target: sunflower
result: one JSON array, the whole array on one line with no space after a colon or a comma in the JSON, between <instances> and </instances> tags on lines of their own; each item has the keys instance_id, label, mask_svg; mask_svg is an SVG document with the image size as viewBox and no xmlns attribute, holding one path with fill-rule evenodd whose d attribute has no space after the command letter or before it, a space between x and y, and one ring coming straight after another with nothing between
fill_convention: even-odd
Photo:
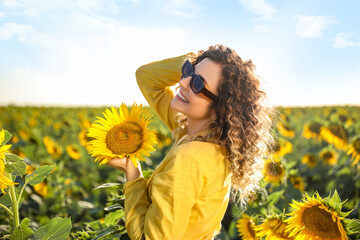
<instances>
[{"instance_id":1,"label":"sunflower","mask_svg":"<svg viewBox=\"0 0 360 240\"><path fill-rule=\"evenodd\" d=\"M288 225L285 230L290 233L289 236L296 236L295 239L324 240L343 240L347 239L346 233L342 223L344 217L340 217L341 213L340 210L336 211L326 203L325 199L322 199L316 192L316 197L311 197L306 194L302 203L294 200L290 206L294 208L294 212L287 214L293 216L284 221L288 223ZM333 201L333 198L326 198L330 201ZM334 194L338 196L336 191ZM338 202L334 204L340 205Z\"/></svg>"},{"instance_id":2,"label":"sunflower","mask_svg":"<svg viewBox=\"0 0 360 240\"><path fill-rule=\"evenodd\" d=\"M56 144L56 143L52 141L50 137L46 136L43 139L44 144L46 147L47 151L51 156L52 157L56 159L60 157L62 153L62 151L61 147Z\"/></svg>"},{"instance_id":3,"label":"sunflower","mask_svg":"<svg viewBox=\"0 0 360 240\"><path fill-rule=\"evenodd\" d=\"M327 149L323 149L319 154L319 156L326 164L331 165L335 165L337 163L338 155L335 151Z\"/></svg>"},{"instance_id":4,"label":"sunflower","mask_svg":"<svg viewBox=\"0 0 360 240\"><path fill-rule=\"evenodd\" d=\"M12 181L7 175L6 177L5 167L5 163L4 161L5 157L5 153L8 153L8 149L12 146L3 144L5 137L5 132L3 128L0 132L0 188L3 194L4 193L5 195L5 191L3 190L8 188L8 186L19 184L17 183L12 182Z\"/></svg>"},{"instance_id":5,"label":"sunflower","mask_svg":"<svg viewBox=\"0 0 360 240\"><path fill-rule=\"evenodd\" d=\"M302 163L307 165L311 168L313 168L317 165L317 161L316 157L312 154L307 154L303 156L302 159Z\"/></svg>"},{"instance_id":6,"label":"sunflower","mask_svg":"<svg viewBox=\"0 0 360 240\"><path fill-rule=\"evenodd\" d=\"M308 124L304 126L302 134L304 137L308 139L313 138L318 140L322 140L322 138L320 134L320 130L323 125L320 123L315 122Z\"/></svg>"},{"instance_id":7,"label":"sunflower","mask_svg":"<svg viewBox=\"0 0 360 240\"><path fill-rule=\"evenodd\" d=\"M243 214L241 218L238 221L237 219L237 224L236 226L238 230L239 234L243 239L250 240L254 240L258 239L257 234L255 230L255 226L256 226L253 218L246 214Z\"/></svg>"},{"instance_id":8,"label":"sunflower","mask_svg":"<svg viewBox=\"0 0 360 240\"><path fill-rule=\"evenodd\" d=\"M279 122L277 126L278 129L280 133L284 136L289 138L293 138L295 134L294 130L289 126L287 125L289 124L284 124L280 122Z\"/></svg>"},{"instance_id":9,"label":"sunflower","mask_svg":"<svg viewBox=\"0 0 360 240\"><path fill-rule=\"evenodd\" d=\"M47 184L43 181L43 182L37 184L33 186L34 190L40 195L43 197L45 197L46 196L48 192L48 188Z\"/></svg>"},{"instance_id":10,"label":"sunflower","mask_svg":"<svg viewBox=\"0 0 360 240\"><path fill-rule=\"evenodd\" d=\"M62 127L62 123L60 122L56 122L52 124L54 125L53 126L54 130L57 130L61 128Z\"/></svg>"},{"instance_id":11,"label":"sunflower","mask_svg":"<svg viewBox=\"0 0 360 240\"><path fill-rule=\"evenodd\" d=\"M86 146L86 145L88 141L87 137L86 136L87 132L86 130L82 130L78 135L78 137L79 141L82 146Z\"/></svg>"},{"instance_id":12,"label":"sunflower","mask_svg":"<svg viewBox=\"0 0 360 240\"><path fill-rule=\"evenodd\" d=\"M303 178L300 176L290 176L289 179L292 183L294 187L294 188L298 189L302 192L303 192L306 185L304 182Z\"/></svg>"},{"instance_id":13,"label":"sunflower","mask_svg":"<svg viewBox=\"0 0 360 240\"><path fill-rule=\"evenodd\" d=\"M77 147L74 145L67 145L66 148L66 150L69 155L72 159L76 160L80 159L81 155L80 151L79 151L78 147Z\"/></svg>"},{"instance_id":14,"label":"sunflower","mask_svg":"<svg viewBox=\"0 0 360 240\"><path fill-rule=\"evenodd\" d=\"M328 143L333 144L336 148L346 150L348 142L348 135L344 127L340 125L336 124L331 124L327 127L321 127L321 131L320 134Z\"/></svg>"},{"instance_id":15,"label":"sunflower","mask_svg":"<svg viewBox=\"0 0 360 240\"><path fill-rule=\"evenodd\" d=\"M264 167L262 171L263 174L266 182L275 183L275 184L280 182L285 172L284 168L279 158L274 158L276 159L267 159L264 164Z\"/></svg>"},{"instance_id":16,"label":"sunflower","mask_svg":"<svg viewBox=\"0 0 360 240\"><path fill-rule=\"evenodd\" d=\"M37 126L37 120L36 119L32 117L32 118L29 119L28 124L30 128L33 128Z\"/></svg>"},{"instance_id":17,"label":"sunflower","mask_svg":"<svg viewBox=\"0 0 360 240\"><path fill-rule=\"evenodd\" d=\"M278 140L274 141L274 144L272 148L272 157L276 158L280 158L285 155L292 152L293 147L292 143L283 139Z\"/></svg>"},{"instance_id":18,"label":"sunflower","mask_svg":"<svg viewBox=\"0 0 360 240\"><path fill-rule=\"evenodd\" d=\"M256 231L257 229L258 236L262 237L266 236L265 240L292 240L293 238L294 237L289 237L289 233L285 231L287 224L287 223L277 217L271 217L273 218L266 219L263 223L258 226L255 227Z\"/></svg>"},{"instance_id":19,"label":"sunflower","mask_svg":"<svg viewBox=\"0 0 360 240\"><path fill-rule=\"evenodd\" d=\"M28 141L30 137L29 133L25 130L21 129L19 132L20 138L26 141Z\"/></svg>"},{"instance_id":20,"label":"sunflower","mask_svg":"<svg viewBox=\"0 0 360 240\"><path fill-rule=\"evenodd\" d=\"M120 106L119 111L112 107L110 112L108 108L103 114L105 118L96 117L98 120L93 123L89 129L87 136L95 139L88 142L87 146L90 154L98 161L102 164L109 162L112 158L121 158L125 157L130 158L136 168L137 164L137 159L145 161L144 156L150 156L149 152L154 151L153 144L156 144L156 135L155 131L149 129L150 117L144 117L143 110L141 109L142 105L139 106L134 103L130 112L124 103Z\"/></svg>"},{"instance_id":21,"label":"sunflower","mask_svg":"<svg viewBox=\"0 0 360 240\"><path fill-rule=\"evenodd\" d=\"M357 138L349 145L347 153L348 155L352 155L353 162L352 165L354 165L359 162L360 158L360 138Z\"/></svg>"}]
</instances>

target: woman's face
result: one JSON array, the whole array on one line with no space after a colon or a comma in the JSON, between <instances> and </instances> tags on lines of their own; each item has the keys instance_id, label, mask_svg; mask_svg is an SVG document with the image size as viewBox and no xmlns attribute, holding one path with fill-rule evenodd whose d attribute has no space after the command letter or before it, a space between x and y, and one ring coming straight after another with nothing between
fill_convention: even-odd
<instances>
[{"instance_id":1,"label":"woman's face","mask_svg":"<svg viewBox=\"0 0 360 240\"><path fill-rule=\"evenodd\" d=\"M179 84L180 86L178 92L172 100L170 104L171 108L186 115L188 120L195 121L202 121L210 119L210 113L209 109L212 101L202 94L196 94L191 90L190 85L191 76L189 76L180 80ZM204 84L207 89L216 95L218 94L217 89L221 75L221 65L215 62L208 58L202 59L202 61L195 65L195 74L200 75L204 80ZM181 99L180 95L186 100Z\"/></svg>"}]
</instances>

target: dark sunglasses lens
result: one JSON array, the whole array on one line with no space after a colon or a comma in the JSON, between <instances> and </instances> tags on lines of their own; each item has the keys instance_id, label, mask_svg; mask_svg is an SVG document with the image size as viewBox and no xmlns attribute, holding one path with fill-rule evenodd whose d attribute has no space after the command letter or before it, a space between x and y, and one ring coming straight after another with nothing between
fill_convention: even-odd
<instances>
[{"instance_id":1,"label":"dark sunglasses lens","mask_svg":"<svg viewBox=\"0 0 360 240\"><path fill-rule=\"evenodd\" d=\"M192 79L191 86L192 90L196 93L198 93L202 90L204 86L202 81L198 75L195 75Z\"/></svg>"},{"instance_id":2,"label":"dark sunglasses lens","mask_svg":"<svg viewBox=\"0 0 360 240\"><path fill-rule=\"evenodd\" d=\"M191 75L192 75L193 71L193 67L190 61L187 60L184 64L182 68L182 74L183 76L181 77L187 77Z\"/></svg>"}]
</instances>

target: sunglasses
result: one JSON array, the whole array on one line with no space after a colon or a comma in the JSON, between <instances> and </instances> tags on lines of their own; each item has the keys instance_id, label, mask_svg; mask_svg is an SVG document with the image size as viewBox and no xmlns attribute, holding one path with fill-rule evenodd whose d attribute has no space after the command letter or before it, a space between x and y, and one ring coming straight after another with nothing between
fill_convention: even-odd
<instances>
[{"instance_id":1,"label":"sunglasses","mask_svg":"<svg viewBox=\"0 0 360 240\"><path fill-rule=\"evenodd\" d=\"M194 73L194 68L190 61L188 60L186 60L182 67L182 74L181 79L184 78L191 76L190 85L191 90L196 94L202 93L202 94L208 98L213 101L217 101L217 96L211 92L207 89L206 88L204 84L204 80L201 76Z\"/></svg>"}]
</instances>

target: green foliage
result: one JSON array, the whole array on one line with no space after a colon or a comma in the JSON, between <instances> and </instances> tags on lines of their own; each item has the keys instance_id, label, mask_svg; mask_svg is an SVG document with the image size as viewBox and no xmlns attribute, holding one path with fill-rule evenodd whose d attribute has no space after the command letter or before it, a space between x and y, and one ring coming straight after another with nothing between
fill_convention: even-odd
<instances>
[{"instance_id":1,"label":"green foliage","mask_svg":"<svg viewBox=\"0 0 360 240\"><path fill-rule=\"evenodd\" d=\"M28 174L25 178L25 183L27 183L33 186L40 183L44 181L44 180L50 172L54 169L54 165L48 165L44 166L41 166L37 168L34 172L29 175Z\"/></svg>"},{"instance_id":2,"label":"green foliage","mask_svg":"<svg viewBox=\"0 0 360 240\"><path fill-rule=\"evenodd\" d=\"M21 223L20 226L16 227L13 233L14 234L10 236L10 240L25 240L30 238L34 233L34 232L30 227L29 229L30 221L28 218L24 218Z\"/></svg>"},{"instance_id":3,"label":"green foliage","mask_svg":"<svg viewBox=\"0 0 360 240\"><path fill-rule=\"evenodd\" d=\"M46 225L41 227L36 230L34 235L35 239L50 240L64 240L68 239L69 234L72 227L71 220L58 217L51 219L51 221Z\"/></svg>"},{"instance_id":4,"label":"green foliage","mask_svg":"<svg viewBox=\"0 0 360 240\"><path fill-rule=\"evenodd\" d=\"M90 123L95 121L106 108L67 108L19 107L0 107L0 126L12 132L5 131L5 140L1 145L11 144L11 154L6 154L6 170L14 176L13 180L20 184L15 187L24 189L21 197L15 193L17 199L24 199L20 209L21 215L31 220L30 228L34 230L48 223L55 217L72 220L71 239L123 239L127 237L123 216L124 198L122 191L125 180L122 172L105 165L99 166L89 155L82 141L88 141L87 137L81 140L80 134L86 132ZM318 123L315 127L319 129L333 124L341 125L346 132L349 144L360 136L360 108L353 106L325 106L327 107L288 108L278 107L279 119L275 119L294 132L294 137L287 136L274 126L273 136L278 140L291 143L293 150L280 157L286 173L278 185L261 181L261 189L245 208L231 207L232 215L228 229L223 226L220 239L235 239L237 235L235 224L241 213L246 213L260 220L272 214L280 214L291 211L289 204L293 200L300 201L304 191L311 195L316 192L323 196L331 196L331 207L342 209L344 220L349 227L348 234L352 231L358 238L358 221L349 219L359 219L360 193L360 184L359 163L353 166L353 160L345 149L338 149L330 142L313 138L305 138L303 134L304 126L311 123ZM158 133L159 145L146 162L141 162L144 177L149 178L154 170L168 152L171 145L171 133L150 108L145 109L154 115L151 125ZM337 162L333 165L328 164L319 155L323 149L331 150L337 153ZM57 154L50 153L44 143L44 137L50 137L59 148ZM73 160L65 148L70 144L78 146L80 158ZM305 154L313 154L317 161L315 166L311 167L301 161ZM12 226L10 220L1 208L0 225ZM11 201L8 195L0 196L0 203L11 209ZM304 184L303 189L293 181L293 177L301 177ZM25 171L24 162L35 170L31 173ZM0 230L0 235L11 233ZM20 225L26 226L24 219ZM348 201L340 202L340 198Z\"/></svg>"}]
</instances>

